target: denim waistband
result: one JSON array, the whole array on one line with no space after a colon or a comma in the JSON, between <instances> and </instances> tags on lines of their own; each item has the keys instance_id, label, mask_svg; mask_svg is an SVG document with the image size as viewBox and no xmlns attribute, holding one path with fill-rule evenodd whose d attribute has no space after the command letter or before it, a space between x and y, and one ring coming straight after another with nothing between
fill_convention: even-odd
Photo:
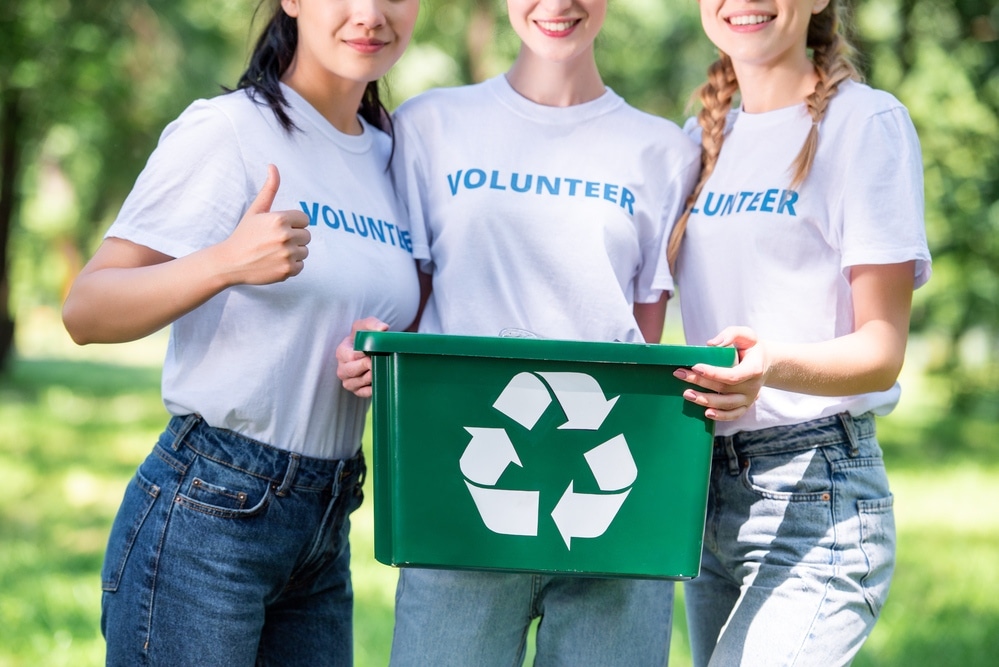
<instances>
[{"instance_id":1,"label":"denim waistband","mask_svg":"<svg viewBox=\"0 0 999 667\"><path fill-rule=\"evenodd\" d=\"M872 437L875 433L875 418L870 412L855 417L846 412L792 425L771 427L754 431L746 431L727 436L718 436L714 437L713 458L728 458L732 453L748 455L763 455L814 449L837 443L849 442L855 450L857 440Z\"/></svg>"},{"instance_id":2,"label":"denim waistband","mask_svg":"<svg viewBox=\"0 0 999 667\"><path fill-rule=\"evenodd\" d=\"M162 453L185 468L196 454L256 477L270 481L280 496L290 488L306 490L320 490L345 484L352 477L356 477L358 485L363 483L366 468L362 451L349 459L319 459L280 449L229 430L209 426L199 414L172 417L158 445Z\"/></svg>"}]
</instances>

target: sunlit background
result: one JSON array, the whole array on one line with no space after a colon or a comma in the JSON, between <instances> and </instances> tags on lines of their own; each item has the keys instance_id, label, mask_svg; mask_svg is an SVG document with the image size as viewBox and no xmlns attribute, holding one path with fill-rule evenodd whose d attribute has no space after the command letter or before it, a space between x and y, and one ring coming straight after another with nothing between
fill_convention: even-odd
<instances>
[{"instance_id":1,"label":"sunlit background","mask_svg":"<svg viewBox=\"0 0 999 667\"><path fill-rule=\"evenodd\" d=\"M99 571L105 538L125 484L166 422L157 387L165 333L128 345L74 347L57 316L64 292L107 228L166 124L195 98L211 96L236 83L261 21L250 26L256 4L247 0L152 0L148 1L38 0L0 4L0 357L5 361L0 380L0 665L103 665L103 644L99 631ZM921 137L926 175L926 223L934 260L934 277L916 296L901 406L879 424L896 501L900 546L896 579L881 621L855 663L859 665L987 665L999 654L999 378L999 8L990 0L858 0L854 18L868 82L893 93L908 107ZM611 0L607 23L597 45L604 81L637 107L683 122L689 97L714 55L701 31L694 0ZM481 80L506 70L518 46L500 0L424 0L414 43L387 81L390 107L429 87ZM354 516L354 578L358 601L356 662L360 667L385 664L391 634L395 571L372 561L370 502ZM689 665L682 605L677 612L672 665ZM674 303L664 343L683 343Z\"/></svg>"}]
</instances>

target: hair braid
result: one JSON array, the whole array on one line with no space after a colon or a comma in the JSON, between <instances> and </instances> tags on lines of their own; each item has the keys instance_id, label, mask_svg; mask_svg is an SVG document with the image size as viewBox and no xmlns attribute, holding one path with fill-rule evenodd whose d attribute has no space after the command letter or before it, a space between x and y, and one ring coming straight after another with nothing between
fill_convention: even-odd
<instances>
[{"instance_id":1,"label":"hair braid","mask_svg":"<svg viewBox=\"0 0 999 667\"><path fill-rule=\"evenodd\" d=\"M824 10L810 19L806 45L812 49L813 61L818 78L814 91L806 99L806 105L813 122L804 145L792 164L792 188L803 183L810 171L817 150L819 126L826 112L829 102L836 93L840 84L846 79L861 80L861 76L852 61L855 50L843 34L842 5L836 0L831 0Z\"/></svg>"},{"instance_id":2,"label":"hair braid","mask_svg":"<svg viewBox=\"0 0 999 667\"><path fill-rule=\"evenodd\" d=\"M719 59L711 65L708 71L708 81L698 89L695 95L703 105L698 115L698 122L702 129L701 140L701 166L699 179L686 201L684 211L673 227L667 246L667 257L670 268L674 270L689 217L703 187L713 171L717 162L723 142L727 117L732 108L732 101L738 89L738 84L730 58L721 52Z\"/></svg>"}]
</instances>

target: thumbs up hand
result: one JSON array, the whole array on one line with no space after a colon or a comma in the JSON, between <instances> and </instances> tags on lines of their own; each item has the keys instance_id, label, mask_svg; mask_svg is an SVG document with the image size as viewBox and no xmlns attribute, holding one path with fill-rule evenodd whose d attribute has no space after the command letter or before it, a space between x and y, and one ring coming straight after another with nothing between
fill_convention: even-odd
<instances>
[{"instance_id":1,"label":"thumbs up hand","mask_svg":"<svg viewBox=\"0 0 999 667\"><path fill-rule=\"evenodd\" d=\"M220 244L221 259L230 284L255 284L260 285L281 282L302 272L308 252L307 244L311 241L308 216L300 210L271 211L271 207L280 186L280 175L276 166L268 164L268 176L259 193L229 237Z\"/></svg>"}]
</instances>

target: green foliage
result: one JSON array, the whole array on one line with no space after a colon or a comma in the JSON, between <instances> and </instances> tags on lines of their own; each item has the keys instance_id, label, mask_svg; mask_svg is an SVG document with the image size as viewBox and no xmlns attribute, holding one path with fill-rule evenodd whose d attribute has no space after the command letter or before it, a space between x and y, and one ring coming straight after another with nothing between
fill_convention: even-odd
<instances>
[{"instance_id":1,"label":"green foliage","mask_svg":"<svg viewBox=\"0 0 999 667\"><path fill-rule=\"evenodd\" d=\"M999 392L999 240L999 8L991 1L871 0L859 4L858 22L871 66L871 83L895 93L909 109L920 135L925 163L927 232L934 258L934 277L917 295L913 320L914 330L932 332L938 343L932 361L937 371L951 378L956 404L963 412L991 409L992 418L998 417Z\"/></svg>"},{"instance_id":2,"label":"green foliage","mask_svg":"<svg viewBox=\"0 0 999 667\"><path fill-rule=\"evenodd\" d=\"M20 113L0 116L0 123L17 125L9 128L22 159L13 178L17 189L9 195L19 202L11 235L12 289L15 310L61 300L65 288L123 201L164 126L195 98L218 94L221 83L234 83L246 48L253 5L252 0L224 0L207 5L192 0L133 2L42 0L32 3L5 3L0 11L0 104L16 99Z\"/></svg>"}]
</instances>

